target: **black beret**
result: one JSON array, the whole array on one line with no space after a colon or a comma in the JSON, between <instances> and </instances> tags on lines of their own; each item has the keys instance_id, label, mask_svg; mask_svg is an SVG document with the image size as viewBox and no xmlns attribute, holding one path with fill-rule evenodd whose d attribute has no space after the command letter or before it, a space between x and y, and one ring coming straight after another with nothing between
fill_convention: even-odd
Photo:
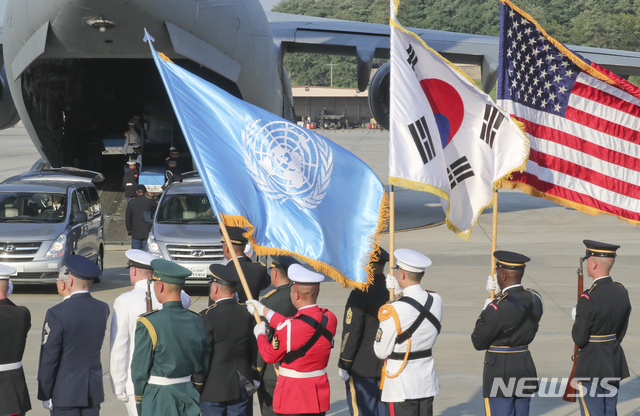
<instances>
[{"instance_id":1,"label":"black beret","mask_svg":"<svg viewBox=\"0 0 640 416\"><path fill-rule=\"evenodd\" d=\"M513 252L507 251L495 251L494 256L496 259L496 268L500 268L514 270L524 270L526 262L530 261L530 258L521 254Z\"/></svg>"}]
</instances>

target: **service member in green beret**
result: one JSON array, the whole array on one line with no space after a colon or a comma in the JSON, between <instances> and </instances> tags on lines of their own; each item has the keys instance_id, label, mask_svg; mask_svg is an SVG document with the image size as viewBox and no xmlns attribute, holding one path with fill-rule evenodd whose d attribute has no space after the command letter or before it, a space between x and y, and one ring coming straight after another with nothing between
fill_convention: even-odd
<instances>
[{"instance_id":1,"label":"service member in green beret","mask_svg":"<svg viewBox=\"0 0 640 416\"><path fill-rule=\"evenodd\" d=\"M208 370L209 352L202 319L195 313L182 307L180 294L186 278L191 274L190 270L164 259L159 259L151 261L151 266L154 270L153 278L154 282L153 289L158 300L163 305L163 309L141 315L137 322L134 353L132 358L131 371L137 408L139 416L196 416L200 414L199 395L191 381L191 374L206 374Z\"/></svg>"}]
</instances>

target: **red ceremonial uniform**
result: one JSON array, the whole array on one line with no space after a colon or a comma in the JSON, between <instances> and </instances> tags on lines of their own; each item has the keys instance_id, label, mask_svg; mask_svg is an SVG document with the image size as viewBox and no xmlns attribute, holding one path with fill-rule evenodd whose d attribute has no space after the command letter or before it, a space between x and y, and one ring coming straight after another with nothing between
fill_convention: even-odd
<instances>
[{"instance_id":1,"label":"red ceremonial uniform","mask_svg":"<svg viewBox=\"0 0 640 416\"><path fill-rule=\"evenodd\" d=\"M282 362L280 366L281 371L278 377L273 399L273 406L274 412L282 414L319 413L328 411L330 407L330 387L326 373L316 376L310 376L306 373L317 371L324 372L327 366L332 345L323 335L318 340L304 356L288 364ZM328 317L327 330L335 336L337 324L336 316L327 309L322 309L315 305L311 305L300 309L294 317L287 318L277 313L270 318L270 326L276 329L272 343L263 335L259 336L257 340L259 351L264 360L268 365L282 360L287 352L294 351L305 344L312 336L316 330L298 317L306 315L321 323L322 313ZM282 375L288 372L291 376Z\"/></svg>"}]
</instances>

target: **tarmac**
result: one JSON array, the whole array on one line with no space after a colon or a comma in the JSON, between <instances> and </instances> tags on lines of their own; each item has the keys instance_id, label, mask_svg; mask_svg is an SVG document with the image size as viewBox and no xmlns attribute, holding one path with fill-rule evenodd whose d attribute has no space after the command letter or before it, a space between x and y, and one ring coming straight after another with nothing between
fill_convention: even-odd
<instances>
[{"instance_id":1,"label":"tarmac","mask_svg":"<svg viewBox=\"0 0 640 416\"><path fill-rule=\"evenodd\" d=\"M640 260L640 241L637 227L608 215L590 216L517 191L500 190L497 248L523 253L531 257L522 284L539 292L545 301L545 310L536 339L529 345L540 378L567 378L571 369L573 346L570 334L572 325L570 312L576 303L578 258L584 254L583 239L593 239L622 245L611 275L628 289L634 310L623 345L632 377L623 381L619 396L618 415L640 415L640 327L637 323L640 297L640 283L635 281ZM422 287L438 292L444 300L442 331L433 351L440 392L434 403L434 415L484 415L481 387L484 352L475 351L469 338L487 295L484 285L490 269L492 216L489 208L482 214L468 241L464 242L442 224L444 217L437 196L398 188L396 192L398 229L406 230L395 234L395 246L414 249L430 257L433 262L422 282ZM42 326L46 310L61 301L54 287L18 286L11 298L16 304L28 307L33 317L23 361L33 408L29 416L49 415L36 397L36 377ZM368 164L384 183L388 183L388 132L357 130L320 132L352 152ZM92 288L93 296L112 305L117 296L130 289L124 253L128 245L107 245L103 281ZM23 128L0 131L0 143L4 151L0 180L28 169L39 156ZM348 415L344 382L338 378L337 369L340 342L337 341L327 368L331 385L331 408L326 415ZM339 317L338 335L342 333L341 322L349 290L331 280L322 284L318 304L331 310ZM578 404L565 402L559 397L536 397L531 399L531 415L579 415ZM100 413L105 416L126 414L124 406L111 393L109 374L109 328L101 354L106 398ZM200 289L187 289L193 300L192 310L199 311L207 307L207 291ZM382 242L383 247L389 248L388 234ZM260 414L255 399L254 414ZM585 287L589 286L589 278L585 275Z\"/></svg>"}]
</instances>

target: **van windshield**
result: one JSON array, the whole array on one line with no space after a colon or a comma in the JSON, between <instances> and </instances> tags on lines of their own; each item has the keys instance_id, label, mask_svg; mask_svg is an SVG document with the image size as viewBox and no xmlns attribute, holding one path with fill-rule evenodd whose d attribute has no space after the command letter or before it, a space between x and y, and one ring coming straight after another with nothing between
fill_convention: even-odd
<instances>
[{"instance_id":1,"label":"van windshield","mask_svg":"<svg viewBox=\"0 0 640 416\"><path fill-rule=\"evenodd\" d=\"M190 194L177 194L169 196L163 200L162 204L158 209L156 213L156 221L159 223L179 223L218 224L218 220L214 213L206 195Z\"/></svg>"},{"instance_id":2,"label":"van windshield","mask_svg":"<svg viewBox=\"0 0 640 416\"><path fill-rule=\"evenodd\" d=\"M0 192L0 222L17 222L34 223L53 222L58 223L65 221L67 210L67 206L66 195L62 194L43 193L11 192Z\"/></svg>"}]
</instances>

